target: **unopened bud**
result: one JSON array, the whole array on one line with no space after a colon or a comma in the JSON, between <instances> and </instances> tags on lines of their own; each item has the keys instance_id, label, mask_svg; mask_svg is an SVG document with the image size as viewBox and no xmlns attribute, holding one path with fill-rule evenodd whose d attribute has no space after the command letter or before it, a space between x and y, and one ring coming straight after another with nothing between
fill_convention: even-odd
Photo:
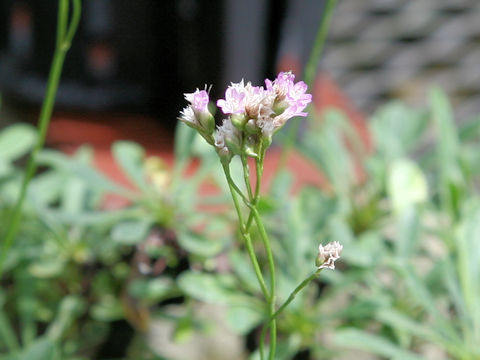
<instances>
[{"instance_id":1,"label":"unopened bud","mask_svg":"<svg viewBox=\"0 0 480 360\"><path fill-rule=\"evenodd\" d=\"M248 119L246 114L244 113L240 113L238 114L231 114L230 117L233 125L239 130L243 130Z\"/></svg>"},{"instance_id":2,"label":"unopened bud","mask_svg":"<svg viewBox=\"0 0 480 360\"><path fill-rule=\"evenodd\" d=\"M257 134L261 131L260 130L256 124L254 119L249 119L245 125L245 131L249 134Z\"/></svg>"},{"instance_id":3,"label":"unopened bud","mask_svg":"<svg viewBox=\"0 0 480 360\"><path fill-rule=\"evenodd\" d=\"M245 139L244 146L244 152L247 156L255 158L259 157L258 156L258 150L257 150L259 143L258 144L258 139L254 136L249 136Z\"/></svg>"},{"instance_id":4,"label":"unopened bud","mask_svg":"<svg viewBox=\"0 0 480 360\"><path fill-rule=\"evenodd\" d=\"M212 114L208 111L200 113L197 117L199 122L204 130L206 134L212 134L215 128L215 120Z\"/></svg>"}]
</instances>

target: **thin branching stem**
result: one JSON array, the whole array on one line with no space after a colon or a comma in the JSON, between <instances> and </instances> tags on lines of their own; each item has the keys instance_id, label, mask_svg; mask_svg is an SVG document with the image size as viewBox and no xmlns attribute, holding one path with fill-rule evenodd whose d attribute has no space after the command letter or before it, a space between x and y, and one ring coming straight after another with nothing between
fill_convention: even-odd
<instances>
[{"instance_id":1,"label":"thin branching stem","mask_svg":"<svg viewBox=\"0 0 480 360\"><path fill-rule=\"evenodd\" d=\"M37 166L36 159L44 144L52 113L65 58L78 26L81 14L81 0L73 0L72 20L68 24L69 0L59 0L58 5L58 15L56 45L48 79L46 92L39 117L38 126L38 135L36 143L29 157L18 197L11 216L10 224L0 250L0 279L4 269L4 262L9 251L18 232L21 219L23 205L29 184L35 173Z\"/></svg>"},{"instance_id":2,"label":"thin branching stem","mask_svg":"<svg viewBox=\"0 0 480 360\"><path fill-rule=\"evenodd\" d=\"M265 340L266 332L268 328L269 328L271 324L295 298L298 293L302 290L313 280L319 275L322 269L318 269L302 281L292 292L287 299L276 311L268 320L264 325L262 329L260 340L262 344Z\"/></svg>"},{"instance_id":3,"label":"thin branching stem","mask_svg":"<svg viewBox=\"0 0 480 360\"><path fill-rule=\"evenodd\" d=\"M258 282L260 286L265 299L269 300L271 296L269 292L264 279L254 250L252 241L249 233L246 229L237 195L237 194L241 196L245 202L246 198L245 196L236 185L231 177L230 170L228 165L223 164L223 168L235 207L239 221L241 233L244 239L248 254L252 263Z\"/></svg>"},{"instance_id":4,"label":"thin branching stem","mask_svg":"<svg viewBox=\"0 0 480 360\"><path fill-rule=\"evenodd\" d=\"M320 58L325 44L332 17L337 1L338 0L327 0L326 4L316 36L314 44L304 71L304 80L310 90L313 85L317 67ZM291 122L288 132L285 138L279 164L276 171L278 172L285 168L287 158L294 145L300 129L300 118L293 118Z\"/></svg>"}]
</instances>

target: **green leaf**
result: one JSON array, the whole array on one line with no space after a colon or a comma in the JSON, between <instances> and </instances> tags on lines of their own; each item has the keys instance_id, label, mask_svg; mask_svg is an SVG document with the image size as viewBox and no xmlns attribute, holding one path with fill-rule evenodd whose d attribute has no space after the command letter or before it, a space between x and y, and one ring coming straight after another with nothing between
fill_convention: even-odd
<instances>
[{"instance_id":1,"label":"green leaf","mask_svg":"<svg viewBox=\"0 0 480 360\"><path fill-rule=\"evenodd\" d=\"M210 274L187 271L180 276L178 280L178 286L187 294L194 298L208 303L219 304L240 304L245 300L245 296L239 295L239 290L233 277L226 274Z\"/></svg>"},{"instance_id":2,"label":"green leaf","mask_svg":"<svg viewBox=\"0 0 480 360\"><path fill-rule=\"evenodd\" d=\"M425 131L427 123L427 118L424 112L413 109L400 102L392 102L383 106L375 113L370 122L370 126L378 152L388 162L406 155L418 145Z\"/></svg>"},{"instance_id":3,"label":"green leaf","mask_svg":"<svg viewBox=\"0 0 480 360\"><path fill-rule=\"evenodd\" d=\"M372 267L379 263L385 254L385 247L382 241L381 235L375 231L368 232L365 232L358 236L356 240L351 242L346 237L338 240L344 247L341 260L349 264L364 267ZM337 239L333 233L331 239Z\"/></svg>"},{"instance_id":4,"label":"green leaf","mask_svg":"<svg viewBox=\"0 0 480 360\"><path fill-rule=\"evenodd\" d=\"M36 131L32 126L25 124L14 124L0 132L0 162L10 162L20 157L28 152L34 146L36 138Z\"/></svg>"},{"instance_id":5,"label":"green leaf","mask_svg":"<svg viewBox=\"0 0 480 360\"><path fill-rule=\"evenodd\" d=\"M56 347L57 347L56 343L47 337L42 337L38 339L19 354L12 359L19 360L33 360L31 359L40 360L51 360L56 358L56 352L57 354Z\"/></svg>"},{"instance_id":6,"label":"green leaf","mask_svg":"<svg viewBox=\"0 0 480 360\"><path fill-rule=\"evenodd\" d=\"M50 170L36 175L29 184L27 196L28 195L29 201L30 200L39 206L45 207L46 206L57 201L58 201L60 193L64 190L64 187L66 175L57 171Z\"/></svg>"},{"instance_id":7,"label":"green leaf","mask_svg":"<svg viewBox=\"0 0 480 360\"><path fill-rule=\"evenodd\" d=\"M231 224L221 217L201 216L197 224L191 222L188 226L193 229L196 225L202 227L202 231L196 232L186 228L182 225L178 225L177 237L180 244L184 249L193 254L205 257L211 257L216 255L221 252L232 239L232 235Z\"/></svg>"},{"instance_id":8,"label":"green leaf","mask_svg":"<svg viewBox=\"0 0 480 360\"><path fill-rule=\"evenodd\" d=\"M194 325L195 325L193 320L190 316L186 316L177 320L175 329L174 334L174 341L177 343L184 343L188 341L194 333L195 329Z\"/></svg>"},{"instance_id":9,"label":"green leaf","mask_svg":"<svg viewBox=\"0 0 480 360\"><path fill-rule=\"evenodd\" d=\"M42 210L43 212L42 216L47 216L65 224L86 225L112 224L121 222L129 218L134 218L140 216L144 216L144 213L135 208L127 208L127 209L115 211L93 211L78 213L67 213L55 210L47 209Z\"/></svg>"},{"instance_id":10,"label":"green leaf","mask_svg":"<svg viewBox=\"0 0 480 360\"><path fill-rule=\"evenodd\" d=\"M19 349L19 345L17 339L14 328L13 327L3 308L5 299L3 292L0 301L0 344L3 344L12 352Z\"/></svg>"},{"instance_id":11,"label":"green leaf","mask_svg":"<svg viewBox=\"0 0 480 360\"><path fill-rule=\"evenodd\" d=\"M224 243L218 239L213 239L204 235L205 234L194 232L187 229L177 232L177 238L180 245L189 253L205 257L211 257L219 253L223 248Z\"/></svg>"},{"instance_id":12,"label":"green leaf","mask_svg":"<svg viewBox=\"0 0 480 360\"><path fill-rule=\"evenodd\" d=\"M356 349L365 351L391 359L406 360L420 360L423 358L402 348L382 337L368 333L364 331L352 328L348 328L336 332L334 336L334 341L336 345L352 349Z\"/></svg>"},{"instance_id":13,"label":"green leaf","mask_svg":"<svg viewBox=\"0 0 480 360\"><path fill-rule=\"evenodd\" d=\"M433 119L435 124L436 140L436 151L437 169L436 171L440 173L439 190L443 207L456 217L459 211L461 197L465 189L465 180L458 162L460 155L460 149L458 135L453 116L451 107L445 94L440 89L432 89L430 96L430 103Z\"/></svg>"},{"instance_id":14,"label":"green leaf","mask_svg":"<svg viewBox=\"0 0 480 360\"><path fill-rule=\"evenodd\" d=\"M419 278L415 272L413 266L408 264L405 260L399 260L394 266L398 273L403 278L401 279L407 287L410 295L410 301L414 304L421 306L424 310L428 312L432 319L434 319L435 325L443 334L447 334L449 337L453 338L457 337L456 332L453 326L437 308L435 299L429 288L427 286L426 282Z\"/></svg>"},{"instance_id":15,"label":"green leaf","mask_svg":"<svg viewBox=\"0 0 480 360\"><path fill-rule=\"evenodd\" d=\"M130 191L113 182L96 170L91 167L55 151L49 150L44 150L37 156L37 162L40 164L54 167L79 177L87 183L91 187L101 190L114 192L129 198L134 196Z\"/></svg>"},{"instance_id":16,"label":"green leaf","mask_svg":"<svg viewBox=\"0 0 480 360\"><path fill-rule=\"evenodd\" d=\"M458 155L459 144L458 135L452 112L451 106L445 93L438 88L433 88L430 93L430 106L432 115L436 128L437 141L438 147L439 165L449 167L454 162Z\"/></svg>"},{"instance_id":17,"label":"green leaf","mask_svg":"<svg viewBox=\"0 0 480 360\"><path fill-rule=\"evenodd\" d=\"M441 337L430 327L425 326L423 323L416 322L416 321L401 313L392 309L382 309L377 312L376 317L379 321L392 327L396 329L402 330L406 331L412 335L419 337L425 340L439 344L443 345L445 344L441 341Z\"/></svg>"},{"instance_id":18,"label":"green leaf","mask_svg":"<svg viewBox=\"0 0 480 360\"><path fill-rule=\"evenodd\" d=\"M110 234L112 238L115 242L127 245L134 245L146 239L149 231L153 223L152 219L141 219L137 220L128 220L120 222L115 224L112 229Z\"/></svg>"},{"instance_id":19,"label":"green leaf","mask_svg":"<svg viewBox=\"0 0 480 360\"><path fill-rule=\"evenodd\" d=\"M133 142L125 141L118 141L113 144L112 150L115 160L121 167L129 179L143 191L148 191L149 187L144 178L143 163L145 155L144 149L139 145Z\"/></svg>"},{"instance_id":20,"label":"green leaf","mask_svg":"<svg viewBox=\"0 0 480 360\"><path fill-rule=\"evenodd\" d=\"M395 239L394 243L397 255L398 256L406 261L414 256L415 251L418 247L421 233L420 222L420 213L416 207L411 207L402 211L397 217L397 226Z\"/></svg>"},{"instance_id":21,"label":"green leaf","mask_svg":"<svg viewBox=\"0 0 480 360\"><path fill-rule=\"evenodd\" d=\"M81 213L85 208L87 203L88 185L85 181L75 176L68 176L65 180L65 182L62 188L61 208L63 212L70 213ZM74 160L87 166L91 163L93 155L91 148L84 146L77 150L74 156Z\"/></svg>"},{"instance_id":22,"label":"green leaf","mask_svg":"<svg viewBox=\"0 0 480 360\"><path fill-rule=\"evenodd\" d=\"M168 278L163 278L149 279L139 278L130 283L128 288L130 295L138 299L143 301L147 301L153 303L160 301L166 298L171 296L172 292L176 293L175 286L172 281Z\"/></svg>"},{"instance_id":23,"label":"green leaf","mask_svg":"<svg viewBox=\"0 0 480 360\"><path fill-rule=\"evenodd\" d=\"M45 279L48 278L52 278L62 274L65 268L65 260L60 255L54 258L50 256L51 257L39 257L32 262L28 268L30 274L36 277Z\"/></svg>"},{"instance_id":24,"label":"green leaf","mask_svg":"<svg viewBox=\"0 0 480 360\"><path fill-rule=\"evenodd\" d=\"M317 129L313 129L305 134L305 138L299 146L299 150L306 156L318 165L336 191L342 194L347 193L349 188L354 181L354 177L355 171L353 162L344 137L350 132L346 130L348 122L343 113L335 109L327 109L324 113L324 120L321 127ZM359 139L350 138L355 144Z\"/></svg>"},{"instance_id":25,"label":"green leaf","mask_svg":"<svg viewBox=\"0 0 480 360\"><path fill-rule=\"evenodd\" d=\"M245 254L246 253L236 250L232 250L229 254L229 261L235 273L238 277L244 286L249 289L252 293L256 293L260 290L259 288L258 281L250 261Z\"/></svg>"},{"instance_id":26,"label":"green leaf","mask_svg":"<svg viewBox=\"0 0 480 360\"><path fill-rule=\"evenodd\" d=\"M35 317L37 305L36 292L37 292L35 279L22 269L22 270L15 272L15 279L19 294L17 304L21 327L22 345L27 346L32 343L37 333Z\"/></svg>"},{"instance_id":27,"label":"green leaf","mask_svg":"<svg viewBox=\"0 0 480 360\"><path fill-rule=\"evenodd\" d=\"M424 175L419 167L415 163L405 159L398 159L391 164L388 179L387 189L391 202L393 210L397 212L400 212L416 204L421 203L426 201L428 197L428 193L427 182Z\"/></svg>"},{"instance_id":28,"label":"green leaf","mask_svg":"<svg viewBox=\"0 0 480 360\"><path fill-rule=\"evenodd\" d=\"M226 320L227 324L231 330L241 335L245 335L255 327L261 323L264 318L264 314L261 310L255 307L253 303L251 306L245 306L247 305L230 306L227 310Z\"/></svg>"},{"instance_id":29,"label":"green leaf","mask_svg":"<svg viewBox=\"0 0 480 360\"><path fill-rule=\"evenodd\" d=\"M190 127L179 121L177 124L175 132L175 138L174 151L175 157L178 162L184 162L190 156L194 139L197 133L196 130Z\"/></svg>"},{"instance_id":30,"label":"green leaf","mask_svg":"<svg viewBox=\"0 0 480 360\"><path fill-rule=\"evenodd\" d=\"M49 324L47 331L48 337L53 341L58 341L64 334L73 323L76 318L83 312L85 305L82 298L72 295L68 295L61 301L57 315L53 322Z\"/></svg>"},{"instance_id":31,"label":"green leaf","mask_svg":"<svg viewBox=\"0 0 480 360\"><path fill-rule=\"evenodd\" d=\"M480 114L477 114L472 117L461 123L459 129L459 137L462 142L465 142L470 140L474 140L480 136Z\"/></svg>"},{"instance_id":32,"label":"green leaf","mask_svg":"<svg viewBox=\"0 0 480 360\"><path fill-rule=\"evenodd\" d=\"M125 318L124 308L120 300L110 295L106 295L101 297L100 301L92 306L90 310L90 314L93 319L103 322L113 321Z\"/></svg>"},{"instance_id":33,"label":"green leaf","mask_svg":"<svg viewBox=\"0 0 480 360\"><path fill-rule=\"evenodd\" d=\"M462 214L462 220L455 232L455 243L457 247L458 257L457 263L459 279L463 297L468 313L473 322L475 331L480 331L480 240L480 199L472 199L469 203L465 204Z\"/></svg>"}]
</instances>

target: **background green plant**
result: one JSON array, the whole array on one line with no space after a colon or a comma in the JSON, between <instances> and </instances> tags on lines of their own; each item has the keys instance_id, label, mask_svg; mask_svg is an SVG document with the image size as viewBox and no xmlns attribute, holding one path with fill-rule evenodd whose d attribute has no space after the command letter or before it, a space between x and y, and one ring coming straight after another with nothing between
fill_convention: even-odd
<instances>
[{"instance_id":1,"label":"background green plant","mask_svg":"<svg viewBox=\"0 0 480 360\"><path fill-rule=\"evenodd\" d=\"M377 110L369 123L375 149L368 154L357 142L345 116L336 110L323 111L321 121L314 121L298 148L329 180L324 189L308 185L292 196L294 173L280 171L258 206L272 237L272 245L278 266L277 289L280 303L310 271L316 254L312 250L319 242L340 241L345 246L338 272L325 272L321 280L297 297L278 319L279 338L278 359L289 359L300 355L325 359L353 348L390 358L426 358L431 351L443 358L474 359L478 357L478 221L480 205L477 188L480 126L477 117L460 124L454 122L446 96L438 90L432 90L428 109L415 109L394 101ZM43 170L32 181L26 200L19 234L5 265L0 318L0 350L14 354L44 351L47 359L53 351L65 358L87 358L106 335L113 320L127 319L137 328L139 341L147 319L167 318L176 325L178 339L206 329L193 313L198 301L226 306L226 323L236 333L259 341L260 324L265 320L256 279L236 234L236 222L230 210L212 220L212 213L205 211L205 206L226 206L226 184L217 165L216 154L184 126L177 133L175 166L165 174L175 180L160 188L148 181L144 149L130 142L117 142L112 149L117 163L134 185L128 189L111 181L91 166L92 151L83 147L72 157L47 149L37 156ZM18 180L23 174L16 161L30 150L35 140L35 130L19 123L0 132L0 214L5 224L19 189ZM150 263L163 258L167 265L161 274L141 273L134 259L145 240L162 229L173 230L175 240L147 250ZM131 204L120 210L101 210L102 199L110 192L128 198ZM174 316L161 304L176 298L185 315ZM200 195L200 188L206 181L224 190L211 196ZM193 157L199 159L199 169L188 179L184 172ZM228 267L219 267L220 259L228 259ZM138 349L138 341L132 343L131 355ZM361 156L360 164L352 154L352 149ZM358 176L359 163L365 174ZM239 169L233 169L234 176L240 177ZM87 336L93 328L97 337ZM257 247L260 258L266 255Z\"/></svg>"}]
</instances>

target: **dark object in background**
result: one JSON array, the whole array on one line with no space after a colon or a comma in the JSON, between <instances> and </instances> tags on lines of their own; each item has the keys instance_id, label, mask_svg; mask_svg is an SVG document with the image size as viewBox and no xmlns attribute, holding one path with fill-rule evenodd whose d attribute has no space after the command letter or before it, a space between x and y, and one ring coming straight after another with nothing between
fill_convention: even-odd
<instances>
[{"instance_id":1,"label":"dark object in background","mask_svg":"<svg viewBox=\"0 0 480 360\"><path fill-rule=\"evenodd\" d=\"M71 49L66 59L57 101L59 107L73 109L129 111L144 113L159 114L173 124L183 100L177 95L199 84L216 81L220 58L219 52L214 50L219 48L221 10L220 1L170 0L84 0L81 23ZM15 99L36 105L41 104L55 43L57 0L0 0L0 86L3 93Z\"/></svg>"},{"instance_id":2,"label":"dark object in background","mask_svg":"<svg viewBox=\"0 0 480 360\"><path fill-rule=\"evenodd\" d=\"M124 320L118 320L111 323L110 330L106 340L101 346L98 351L94 358L95 359L118 358L125 358L127 355L128 347L134 338L135 332L128 322Z\"/></svg>"}]
</instances>

